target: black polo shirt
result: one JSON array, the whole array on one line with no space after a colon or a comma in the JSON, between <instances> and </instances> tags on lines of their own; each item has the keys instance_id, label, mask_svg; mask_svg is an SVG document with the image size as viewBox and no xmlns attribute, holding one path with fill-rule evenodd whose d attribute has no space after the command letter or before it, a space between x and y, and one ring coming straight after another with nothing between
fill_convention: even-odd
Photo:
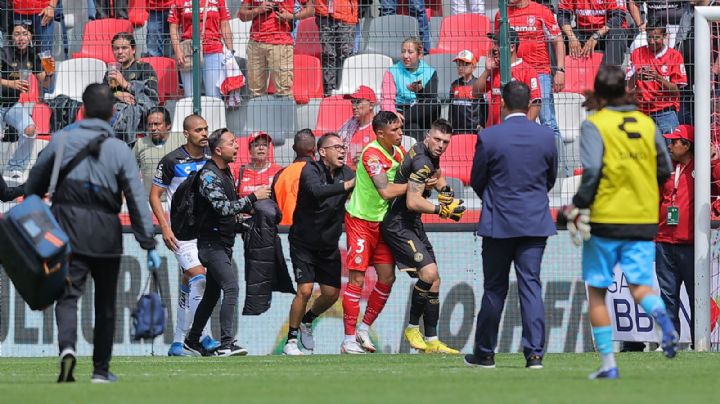
<instances>
[{"instance_id":1,"label":"black polo shirt","mask_svg":"<svg viewBox=\"0 0 720 404\"><path fill-rule=\"evenodd\" d=\"M22 51L13 45L3 47L0 56L0 77L5 80L18 80L20 77L19 73L21 69L31 70L36 75L41 72L41 63L38 55L35 49L29 47ZM16 89L4 86L1 86L0 102L0 106L5 107L9 107L17 103L21 93Z\"/></svg>"}]
</instances>

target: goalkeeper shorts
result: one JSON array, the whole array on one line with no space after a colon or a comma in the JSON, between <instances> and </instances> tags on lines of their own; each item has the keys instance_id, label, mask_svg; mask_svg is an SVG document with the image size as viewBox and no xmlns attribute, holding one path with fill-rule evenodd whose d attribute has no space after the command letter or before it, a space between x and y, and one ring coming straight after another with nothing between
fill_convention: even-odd
<instances>
[{"instance_id":1,"label":"goalkeeper shorts","mask_svg":"<svg viewBox=\"0 0 720 404\"><path fill-rule=\"evenodd\" d=\"M436 259L434 253L433 248L428 238L420 221L412 222L400 219L393 219L383 221L381 226L383 238L390 248L395 259L397 267L402 270L413 269L418 270L430 264L436 263Z\"/></svg>"}]
</instances>

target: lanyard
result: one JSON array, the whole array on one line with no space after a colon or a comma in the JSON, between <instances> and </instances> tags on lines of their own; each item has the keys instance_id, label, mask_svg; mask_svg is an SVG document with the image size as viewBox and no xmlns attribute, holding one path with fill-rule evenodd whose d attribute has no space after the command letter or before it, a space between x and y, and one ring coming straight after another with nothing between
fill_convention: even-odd
<instances>
[{"instance_id":1,"label":"lanyard","mask_svg":"<svg viewBox=\"0 0 720 404\"><path fill-rule=\"evenodd\" d=\"M674 183L674 187L672 193L672 205L674 206L675 204L678 186L680 177L687 165L686 165L681 168L681 164L679 162L676 166L675 170Z\"/></svg>"}]
</instances>

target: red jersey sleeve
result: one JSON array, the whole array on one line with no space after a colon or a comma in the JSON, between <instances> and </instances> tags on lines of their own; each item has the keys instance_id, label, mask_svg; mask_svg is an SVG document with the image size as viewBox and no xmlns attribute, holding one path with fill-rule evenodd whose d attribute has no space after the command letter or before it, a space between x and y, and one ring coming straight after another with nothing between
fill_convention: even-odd
<instances>
[{"instance_id":1,"label":"red jersey sleeve","mask_svg":"<svg viewBox=\"0 0 720 404\"><path fill-rule=\"evenodd\" d=\"M546 36L550 39L561 35L561 31L556 18L555 14L547 7L541 7L542 11L541 19L545 29L547 30Z\"/></svg>"},{"instance_id":2,"label":"red jersey sleeve","mask_svg":"<svg viewBox=\"0 0 720 404\"><path fill-rule=\"evenodd\" d=\"M575 9L577 0L560 0L558 4L558 9L561 10L559 9L570 11L574 11Z\"/></svg>"},{"instance_id":3,"label":"red jersey sleeve","mask_svg":"<svg viewBox=\"0 0 720 404\"><path fill-rule=\"evenodd\" d=\"M174 1L171 5L170 10L168 16L168 23L173 24L180 25L181 14L182 10L182 0L177 0L179 1Z\"/></svg>"},{"instance_id":4,"label":"red jersey sleeve","mask_svg":"<svg viewBox=\"0 0 720 404\"><path fill-rule=\"evenodd\" d=\"M626 11L626 9L625 0L606 0L607 11L608 10L617 10Z\"/></svg>"},{"instance_id":5,"label":"red jersey sleeve","mask_svg":"<svg viewBox=\"0 0 720 404\"><path fill-rule=\"evenodd\" d=\"M220 21L228 21L231 19L229 11L227 7L226 2L225 0L219 0L218 3L218 7L219 17Z\"/></svg>"},{"instance_id":6,"label":"red jersey sleeve","mask_svg":"<svg viewBox=\"0 0 720 404\"><path fill-rule=\"evenodd\" d=\"M382 152L374 148L369 148L365 150L362 156L362 163L370 178L385 172L390 168L386 158L382 153Z\"/></svg>"},{"instance_id":7,"label":"red jersey sleeve","mask_svg":"<svg viewBox=\"0 0 720 404\"><path fill-rule=\"evenodd\" d=\"M531 66L526 66L523 72L523 81L530 89L530 94L531 102L533 101L542 99L542 95L539 83L537 72Z\"/></svg>"}]
</instances>

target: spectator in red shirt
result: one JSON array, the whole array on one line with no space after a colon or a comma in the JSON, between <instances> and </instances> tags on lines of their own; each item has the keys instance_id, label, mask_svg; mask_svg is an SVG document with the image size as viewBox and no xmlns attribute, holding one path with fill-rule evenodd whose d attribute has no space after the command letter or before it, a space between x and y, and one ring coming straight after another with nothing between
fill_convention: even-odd
<instances>
[{"instance_id":1,"label":"spectator in red shirt","mask_svg":"<svg viewBox=\"0 0 720 404\"><path fill-rule=\"evenodd\" d=\"M656 123L658 134L672 133L679 124L678 115L680 104L680 89L688 83L683 58L679 52L666 46L666 28L662 26L648 29L648 45L635 49L631 55L627 70L628 87L635 90L638 106L640 111L650 116Z\"/></svg>"},{"instance_id":2,"label":"spectator in red shirt","mask_svg":"<svg viewBox=\"0 0 720 404\"><path fill-rule=\"evenodd\" d=\"M619 66L623 63L625 51L627 47L627 41L625 32L621 27L626 14L625 0L560 0L558 7L558 18L560 25L568 40L569 54L573 57L590 57L595 50L600 50L604 51L603 64ZM577 34L573 31L571 23L574 17Z\"/></svg>"},{"instance_id":3,"label":"spectator in red shirt","mask_svg":"<svg viewBox=\"0 0 720 404\"><path fill-rule=\"evenodd\" d=\"M372 127L372 122L375 115L374 109L377 104L377 100L375 92L369 87L365 86L361 86L352 94L344 96L352 101L353 117L347 120L340 128L338 133L343 141L347 148L346 164L354 170L361 152L366 145L375 139L375 134Z\"/></svg>"},{"instance_id":4,"label":"spectator in red shirt","mask_svg":"<svg viewBox=\"0 0 720 404\"><path fill-rule=\"evenodd\" d=\"M36 39L36 44L40 47L40 51L51 51L53 42L54 30L54 21L55 9L57 5L57 0L12 0L13 16L11 27L23 24L31 27Z\"/></svg>"},{"instance_id":5,"label":"spectator in red shirt","mask_svg":"<svg viewBox=\"0 0 720 404\"><path fill-rule=\"evenodd\" d=\"M203 57L202 72L205 95L218 98L222 97L217 83L222 76L224 68L222 64L224 59L223 44L230 52L234 53L232 32L229 25L230 15L224 0L200 0L200 29L205 31L201 36ZM170 26L170 34L171 42L181 73L185 96L190 98L193 94L192 75L192 70L184 70L185 62L191 60L192 55L183 53L180 44L182 40L192 39L192 0L173 0L168 19Z\"/></svg>"},{"instance_id":6,"label":"spectator in red shirt","mask_svg":"<svg viewBox=\"0 0 720 404\"><path fill-rule=\"evenodd\" d=\"M661 194L658 232L656 238L656 273L663 300L677 332L681 333L679 313L681 285L684 283L689 298L691 318L694 319L694 287L695 283L694 266L694 127L689 125L680 125L671 133L663 135L670 140L669 153L674 165L674 172L661 188ZM713 182L720 178L720 161L715 151L711 165L711 171ZM690 324L691 340L694 341L694 327Z\"/></svg>"},{"instance_id":7,"label":"spectator in red shirt","mask_svg":"<svg viewBox=\"0 0 720 404\"><path fill-rule=\"evenodd\" d=\"M275 85L276 95L289 97L292 93L293 77L293 48L294 42L291 34L296 20L300 20L313 16L315 12L314 0L309 0L296 14L294 10L295 0L287 0L273 1L267 0L244 0L237 15L243 21L252 21L250 32L250 40L247 46L248 88L253 97L267 94L268 74Z\"/></svg>"},{"instance_id":8,"label":"spectator in red shirt","mask_svg":"<svg viewBox=\"0 0 720 404\"><path fill-rule=\"evenodd\" d=\"M149 14L147 25L147 34L146 38L147 46L147 55L155 57L164 56L169 54L166 50L169 40L168 35L170 31L168 20L170 9L174 1L172 0L147 0L147 7Z\"/></svg>"},{"instance_id":9,"label":"spectator in red shirt","mask_svg":"<svg viewBox=\"0 0 720 404\"><path fill-rule=\"evenodd\" d=\"M271 135L261 131L250 135L249 140L249 148L251 160L249 164L240 166L239 171L236 176L237 180L237 193L240 198L244 197L252 193L261 186L271 186L274 176L283 168L271 161L269 153L272 142Z\"/></svg>"},{"instance_id":10,"label":"spectator in red shirt","mask_svg":"<svg viewBox=\"0 0 720 404\"><path fill-rule=\"evenodd\" d=\"M480 97L485 93L488 104L487 120L485 128L498 124L502 121L501 112L502 87L501 85L499 51L499 38L492 34L487 35L493 40L493 46L490 54L486 59L486 68L473 86L473 97ZM519 36L515 30L510 29L508 37L509 49L511 53L510 58L512 80L525 83L530 89L530 98L531 104L527 116L530 121L534 121L539 113L542 96L536 70L516 55L520 44Z\"/></svg>"}]
</instances>

